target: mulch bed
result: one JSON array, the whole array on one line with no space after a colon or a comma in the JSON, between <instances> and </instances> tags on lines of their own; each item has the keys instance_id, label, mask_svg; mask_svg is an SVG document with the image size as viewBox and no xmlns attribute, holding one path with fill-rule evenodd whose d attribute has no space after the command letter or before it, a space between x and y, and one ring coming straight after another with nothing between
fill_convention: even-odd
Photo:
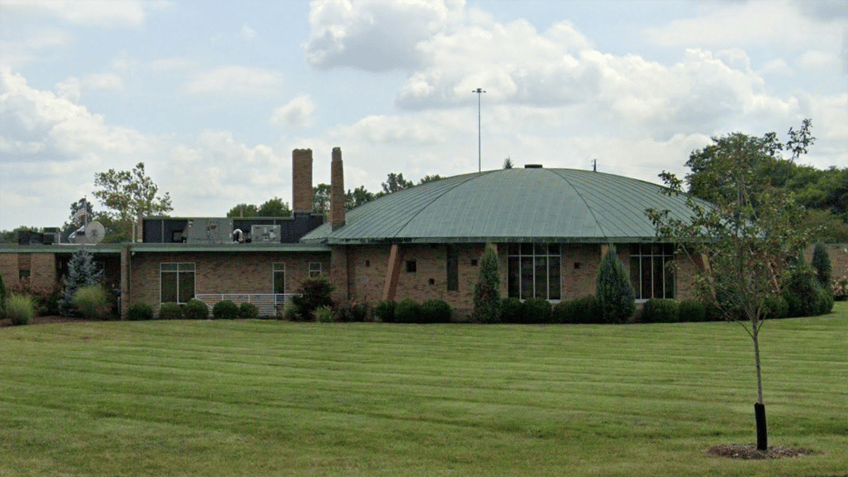
<instances>
[{"instance_id":1,"label":"mulch bed","mask_svg":"<svg viewBox=\"0 0 848 477\"><path fill-rule=\"evenodd\" d=\"M773 446L764 451L757 450L756 445L752 444L748 445L729 444L712 447L708 451L709 454L714 456L747 460L762 460L767 459L790 458L817 454L812 450L804 448L795 448L783 446ZM844 477L848 477L847 473ZM844 476L834 476L838 477Z\"/></svg>"}]
</instances>

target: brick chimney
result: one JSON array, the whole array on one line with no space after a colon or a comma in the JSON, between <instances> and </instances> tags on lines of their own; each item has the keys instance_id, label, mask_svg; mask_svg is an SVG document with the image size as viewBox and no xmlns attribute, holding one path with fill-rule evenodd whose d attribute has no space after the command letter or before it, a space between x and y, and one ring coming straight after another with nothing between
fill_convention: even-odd
<instances>
[{"instance_id":1,"label":"brick chimney","mask_svg":"<svg viewBox=\"0 0 848 477\"><path fill-rule=\"evenodd\" d=\"M332 230L345 224L345 196L343 166L340 147L334 147L332 151L331 176L330 220Z\"/></svg>"},{"instance_id":2,"label":"brick chimney","mask_svg":"<svg viewBox=\"0 0 848 477\"><path fill-rule=\"evenodd\" d=\"M293 192L292 209L295 214L310 214L313 210L312 167L312 149L294 149L292 153L292 180Z\"/></svg>"}]
</instances>

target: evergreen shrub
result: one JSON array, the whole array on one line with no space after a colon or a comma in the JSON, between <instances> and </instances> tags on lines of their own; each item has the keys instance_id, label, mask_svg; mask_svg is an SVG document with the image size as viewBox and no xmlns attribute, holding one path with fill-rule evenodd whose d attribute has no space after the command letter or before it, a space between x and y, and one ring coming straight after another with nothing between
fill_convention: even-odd
<instances>
[{"instance_id":1,"label":"evergreen shrub","mask_svg":"<svg viewBox=\"0 0 848 477\"><path fill-rule=\"evenodd\" d=\"M182 311L180 306L176 303L163 303L160 307L158 317L159 320L177 320L182 318Z\"/></svg>"},{"instance_id":2,"label":"evergreen shrub","mask_svg":"<svg viewBox=\"0 0 848 477\"><path fill-rule=\"evenodd\" d=\"M368 314L368 306L364 303L348 302L339 307L337 311L337 317L340 322L363 322L367 320Z\"/></svg>"},{"instance_id":3,"label":"evergreen shrub","mask_svg":"<svg viewBox=\"0 0 848 477\"><path fill-rule=\"evenodd\" d=\"M395 310L395 318L398 323L418 323L420 314L420 305L410 298L406 298L397 303Z\"/></svg>"},{"instance_id":4,"label":"evergreen shrub","mask_svg":"<svg viewBox=\"0 0 848 477\"><path fill-rule=\"evenodd\" d=\"M88 319L102 319L107 316L111 308L108 295L101 285L87 285L78 288L74 294L73 302L76 307L78 312Z\"/></svg>"},{"instance_id":5,"label":"evergreen shrub","mask_svg":"<svg viewBox=\"0 0 848 477\"><path fill-rule=\"evenodd\" d=\"M496 323L501 317L500 309L501 302L499 288L500 287L499 266L497 254L492 244L486 244L483 256L481 258L478 281L475 285L474 290L474 307L471 320L482 323Z\"/></svg>"},{"instance_id":6,"label":"evergreen shrub","mask_svg":"<svg viewBox=\"0 0 848 477\"><path fill-rule=\"evenodd\" d=\"M314 321L315 317L314 312L318 307L324 306L328 306L332 308L334 304L331 295L334 287L324 276L317 278L311 278L303 281L298 291L299 295L293 297L292 302L299 316L303 319L309 321Z\"/></svg>"},{"instance_id":7,"label":"evergreen shrub","mask_svg":"<svg viewBox=\"0 0 848 477\"><path fill-rule=\"evenodd\" d=\"M822 315L830 313L832 311L834 304L834 298L832 293L830 289L823 287L819 287L819 295L817 303L817 315Z\"/></svg>"},{"instance_id":8,"label":"evergreen shrub","mask_svg":"<svg viewBox=\"0 0 848 477\"><path fill-rule=\"evenodd\" d=\"M821 243L815 243L811 264L813 268L816 272L816 276L820 284L824 287L829 287L831 279L832 268L830 258L825 246Z\"/></svg>"},{"instance_id":9,"label":"evergreen shrub","mask_svg":"<svg viewBox=\"0 0 848 477\"><path fill-rule=\"evenodd\" d=\"M704 322L707 318L706 307L701 301L695 300L684 300L679 303L679 311L678 313L680 322Z\"/></svg>"},{"instance_id":10,"label":"evergreen shrub","mask_svg":"<svg viewBox=\"0 0 848 477\"><path fill-rule=\"evenodd\" d=\"M641 322L646 323L675 323L679 321L679 306L676 301L668 299L662 299L652 298L644 303L641 315Z\"/></svg>"},{"instance_id":11,"label":"evergreen shrub","mask_svg":"<svg viewBox=\"0 0 848 477\"><path fill-rule=\"evenodd\" d=\"M282 314L283 319L294 322L301 321L301 317L298 315L297 310L294 306L286 306Z\"/></svg>"},{"instance_id":12,"label":"evergreen shrub","mask_svg":"<svg viewBox=\"0 0 848 477\"><path fill-rule=\"evenodd\" d=\"M420 321L423 323L447 323L451 321L452 311L451 307L443 300L439 299L430 299L422 303L420 310Z\"/></svg>"},{"instance_id":13,"label":"evergreen shrub","mask_svg":"<svg viewBox=\"0 0 848 477\"><path fill-rule=\"evenodd\" d=\"M388 300L382 300L384 301L379 301L375 310L375 316L383 322L392 323L396 321L395 313L397 304L397 302Z\"/></svg>"},{"instance_id":14,"label":"evergreen shrub","mask_svg":"<svg viewBox=\"0 0 848 477\"><path fill-rule=\"evenodd\" d=\"M68 271L65 277L65 287L61 297L58 302L62 314L66 316L73 316L76 312L74 302L74 297L77 289L84 286L97 284L102 277L103 271L98 269L92 255L84 248L80 248L72 254L71 258L68 264Z\"/></svg>"},{"instance_id":15,"label":"evergreen shrub","mask_svg":"<svg viewBox=\"0 0 848 477\"><path fill-rule=\"evenodd\" d=\"M765 299L763 309L764 307L764 319L777 319L786 318L789 313L789 305L786 300L782 295L774 295Z\"/></svg>"},{"instance_id":16,"label":"evergreen shrub","mask_svg":"<svg viewBox=\"0 0 848 477\"><path fill-rule=\"evenodd\" d=\"M502 300L500 308L501 312L500 321L504 323L519 323L523 322L522 315L522 303L519 298L509 297Z\"/></svg>"},{"instance_id":17,"label":"evergreen shrub","mask_svg":"<svg viewBox=\"0 0 848 477\"><path fill-rule=\"evenodd\" d=\"M193 320L203 320L209 318L209 310L208 305L201 301L196 299L192 299L184 305L182 311L184 319Z\"/></svg>"},{"instance_id":18,"label":"evergreen shrub","mask_svg":"<svg viewBox=\"0 0 848 477\"><path fill-rule=\"evenodd\" d=\"M630 282L629 274L615 252L611 248L602 258L600 263L596 281L596 295L602 317L606 323L618 323L627 321L636 311L635 298L635 293Z\"/></svg>"},{"instance_id":19,"label":"evergreen shrub","mask_svg":"<svg viewBox=\"0 0 848 477\"><path fill-rule=\"evenodd\" d=\"M551 321L554 323L569 323L572 305L570 300L563 300L556 304L552 306L552 314Z\"/></svg>"},{"instance_id":20,"label":"evergreen shrub","mask_svg":"<svg viewBox=\"0 0 848 477\"><path fill-rule=\"evenodd\" d=\"M153 319L153 309L151 305L143 302L136 302L129 307L128 314L128 319L131 321L145 321Z\"/></svg>"},{"instance_id":21,"label":"evergreen shrub","mask_svg":"<svg viewBox=\"0 0 848 477\"><path fill-rule=\"evenodd\" d=\"M552 306L549 301L543 298L531 298L524 301L522 305L522 314L524 319L524 323L531 323L538 324L551 322L552 310Z\"/></svg>"},{"instance_id":22,"label":"evergreen shrub","mask_svg":"<svg viewBox=\"0 0 848 477\"><path fill-rule=\"evenodd\" d=\"M215 319L235 319L239 317L239 307L233 301L229 300L222 300L214 305L212 309L212 314Z\"/></svg>"},{"instance_id":23,"label":"evergreen shrub","mask_svg":"<svg viewBox=\"0 0 848 477\"><path fill-rule=\"evenodd\" d=\"M6 317L11 319L13 325L27 325L31 323L35 315L35 305L31 296L20 294L12 294L6 298L5 309Z\"/></svg>"},{"instance_id":24,"label":"evergreen shrub","mask_svg":"<svg viewBox=\"0 0 848 477\"><path fill-rule=\"evenodd\" d=\"M256 319L259 315L259 311L257 306L251 303L244 302L239 305L239 317L243 319Z\"/></svg>"}]
</instances>

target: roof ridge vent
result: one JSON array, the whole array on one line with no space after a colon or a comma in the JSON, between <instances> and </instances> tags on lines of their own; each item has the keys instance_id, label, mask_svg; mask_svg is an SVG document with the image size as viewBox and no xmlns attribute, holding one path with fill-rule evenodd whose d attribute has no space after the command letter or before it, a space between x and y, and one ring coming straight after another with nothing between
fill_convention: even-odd
<instances>
[{"instance_id":1,"label":"roof ridge vent","mask_svg":"<svg viewBox=\"0 0 848 477\"><path fill-rule=\"evenodd\" d=\"M543 168L542 164L525 164L525 169L539 169Z\"/></svg>"}]
</instances>

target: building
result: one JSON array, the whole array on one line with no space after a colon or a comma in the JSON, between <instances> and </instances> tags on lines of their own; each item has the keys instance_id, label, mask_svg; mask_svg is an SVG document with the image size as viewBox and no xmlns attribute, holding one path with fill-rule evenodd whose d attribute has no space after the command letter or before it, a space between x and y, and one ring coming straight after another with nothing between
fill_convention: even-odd
<instances>
[{"instance_id":1,"label":"building","mask_svg":"<svg viewBox=\"0 0 848 477\"><path fill-rule=\"evenodd\" d=\"M387 195L348 212L344 208L344 179L341 149L333 148L331 166L331 204L329 217L312 214L312 150L293 150L293 216L288 218L144 218L143 243L87 245L106 270L108 284L121 291L123 315L131 303L146 302L156 309L164 302L184 303L195 296L211 305L223 299L254 302L266 314L274 314L308 277L325 276L335 285L336 300L375 304L380 300L441 298L452 306L460 320L470 315L481 256L486 242L496 245L502 279L500 294L519 298L542 297L555 302L593 293L600 258L613 246L629 272L639 300L655 297L682 299L692 298L695 264L675 256L672 245L656 242L654 227L644 212L648 208L667 209L680 218L690 214L683 197L663 195L661 186L616 175L573 169L547 169L538 165L468 174L446 178ZM26 280L37 286L53 286L63 274L75 246L37 243L0 250L0 270L7 285ZM848 267L848 253L843 245L830 248L835 274ZM677 273L665 265L679 259Z\"/></svg>"}]
</instances>

